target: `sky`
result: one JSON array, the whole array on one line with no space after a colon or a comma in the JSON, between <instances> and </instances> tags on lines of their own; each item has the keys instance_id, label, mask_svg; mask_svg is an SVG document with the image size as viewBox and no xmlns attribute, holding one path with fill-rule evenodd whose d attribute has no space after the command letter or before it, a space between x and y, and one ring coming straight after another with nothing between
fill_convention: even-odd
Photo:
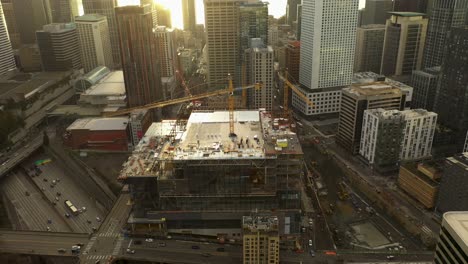
<instances>
[{"instance_id":1,"label":"sky","mask_svg":"<svg viewBox=\"0 0 468 264\"><path fill-rule=\"evenodd\" d=\"M171 10L172 21L173 27L179 28L183 28L183 22L181 4L181 0L154 0L159 3L165 6ZM275 16L273 17L278 18L285 14L286 8L286 4L287 0L269 0L269 8L269 14ZM203 0L195 0L196 4L196 8L197 24L204 24L204 13ZM119 5L139 4L140 0L118 0ZM360 8L364 6L365 0L360 0Z\"/></svg>"}]
</instances>

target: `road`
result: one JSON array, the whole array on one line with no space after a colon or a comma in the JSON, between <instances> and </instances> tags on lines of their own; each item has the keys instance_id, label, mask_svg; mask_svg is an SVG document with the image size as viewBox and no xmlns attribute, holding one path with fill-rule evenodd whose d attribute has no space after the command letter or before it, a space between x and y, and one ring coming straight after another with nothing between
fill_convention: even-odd
<instances>
[{"instance_id":1,"label":"road","mask_svg":"<svg viewBox=\"0 0 468 264\"><path fill-rule=\"evenodd\" d=\"M42 146L43 142L43 136L40 132L40 135L33 139L27 144L23 146L18 147L18 149L12 150L6 154L4 155L8 155L8 160L3 162L0 166L0 178L4 176L5 174L16 166L30 155L40 147Z\"/></svg>"},{"instance_id":2,"label":"road","mask_svg":"<svg viewBox=\"0 0 468 264\"><path fill-rule=\"evenodd\" d=\"M86 244L89 240L89 236L85 234L63 233L43 232L21 231L0 231L0 252L3 253L31 254L55 256L73 256L71 253L71 246L80 243ZM66 249L66 253L59 253L57 250L61 248Z\"/></svg>"}]
</instances>

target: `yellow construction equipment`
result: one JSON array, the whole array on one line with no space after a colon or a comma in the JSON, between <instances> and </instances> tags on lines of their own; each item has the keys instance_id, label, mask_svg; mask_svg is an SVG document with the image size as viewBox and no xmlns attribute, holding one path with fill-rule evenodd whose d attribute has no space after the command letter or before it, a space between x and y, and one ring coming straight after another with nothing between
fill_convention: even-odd
<instances>
[{"instance_id":1,"label":"yellow construction equipment","mask_svg":"<svg viewBox=\"0 0 468 264\"><path fill-rule=\"evenodd\" d=\"M312 107L314 106L313 102L301 91L293 84L288 80L288 72L286 71L284 75L278 74L280 79L284 82L283 103L283 109L285 114L289 116L289 107L288 103L289 97L288 89L291 89L294 93L295 91L296 95L304 99L307 104Z\"/></svg>"},{"instance_id":2,"label":"yellow construction equipment","mask_svg":"<svg viewBox=\"0 0 468 264\"><path fill-rule=\"evenodd\" d=\"M339 182L338 185L338 195L340 200L347 200L349 197L349 193L346 188L346 186L343 182Z\"/></svg>"}]
</instances>

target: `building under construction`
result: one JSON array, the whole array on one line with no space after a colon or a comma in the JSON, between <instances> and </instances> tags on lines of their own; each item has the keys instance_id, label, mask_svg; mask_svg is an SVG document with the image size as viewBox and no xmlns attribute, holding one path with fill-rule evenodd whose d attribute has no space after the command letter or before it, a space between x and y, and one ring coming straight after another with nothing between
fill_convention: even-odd
<instances>
[{"instance_id":1,"label":"building under construction","mask_svg":"<svg viewBox=\"0 0 468 264\"><path fill-rule=\"evenodd\" d=\"M301 192L301 175L303 171L303 153L296 134L290 130L290 121L283 118L274 118L268 111L234 111L234 130L236 137L230 137L230 124L229 111L203 111L193 112L185 124L173 121L166 121L155 123L150 127L132 155L124 165L120 177L128 186L133 198L133 211L129 221L135 233L178 233L213 236L232 239L241 239L243 216L249 215L253 212L273 214L278 217L279 235L282 239L294 239L300 232Z\"/></svg>"}]
</instances>

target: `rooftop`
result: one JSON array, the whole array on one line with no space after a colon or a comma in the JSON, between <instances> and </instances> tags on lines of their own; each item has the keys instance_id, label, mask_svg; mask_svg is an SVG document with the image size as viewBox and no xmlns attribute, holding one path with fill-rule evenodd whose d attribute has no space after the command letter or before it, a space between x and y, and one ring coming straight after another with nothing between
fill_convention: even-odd
<instances>
[{"instance_id":1,"label":"rooftop","mask_svg":"<svg viewBox=\"0 0 468 264\"><path fill-rule=\"evenodd\" d=\"M388 12L389 14L397 16L408 17L423 16L427 15L425 13L411 12Z\"/></svg>"},{"instance_id":2,"label":"rooftop","mask_svg":"<svg viewBox=\"0 0 468 264\"><path fill-rule=\"evenodd\" d=\"M466 250L468 246L468 211L459 211L457 212L446 212L443 216L448 226L450 226L456 234L461 241L463 241L464 245L459 245Z\"/></svg>"},{"instance_id":3,"label":"rooftop","mask_svg":"<svg viewBox=\"0 0 468 264\"><path fill-rule=\"evenodd\" d=\"M401 167L403 167L422 180L428 184L433 187L435 187L439 185L438 182L432 179L428 176L419 170L418 165L420 165L414 162L410 162L402 165ZM436 170L436 168L424 164L425 168L427 169L427 168L431 169Z\"/></svg>"},{"instance_id":4,"label":"rooftop","mask_svg":"<svg viewBox=\"0 0 468 264\"><path fill-rule=\"evenodd\" d=\"M83 130L100 131L119 130L123 130L127 128L128 124L128 118L84 118L82 119L78 119L69 126L66 130Z\"/></svg>"},{"instance_id":5,"label":"rooftop","mask_svg":"<svg viewBox=\"0 0 468 264\"><path fill-rule=\"evenodd\" d=\"M424 109L410 109L402 111L402 114L405 115L406 118L414 118L432 116L437 115L436 113L428 111Z\"/></svg>"},{"instance_id":6,"label":"rooftop","mask_svg":"<svg viewBox=\"0 0 468 264\"><path fill-rule=\"evenodd\" d=\"M357 96L363 95L364 96L375 96L379 95L392 94L399 95L401 94L401 90L399 88L395 87L390 84L386 82L379 82L368 83L358 84L354 84L351 86L343 89L343 92L345 92L353 94Z\"/></svg>"},{"instance_id":7,"label":"rooftop","mask_svg":"<svg viewBox=\"0 0 468 264\"><path fill-rule=\"evenodd\" d=\"M276 216L244 216L242 220L242 226L245 232L246 231L254 232L259 231L278 231L278 217Z\"/></svg>"},{"instance_id":8,"label":"rooftop","mask_svg":"<svg viewBox=\"0 0 468 264\"><path fill-rule=\"evenodd\" d=\"M383 81L390 85L391 85L398 88L406 94L406 102L408 102L412 101L413 87L407 85L403 83L373 72L368 71L370 72L362 72L354 73L353 78L353 84L359 84L372 83L378 81Z\"/></svg>"},{"instance_id":9,"label":"rooftop","mask_svg":"<svg viewBox=\"0 0 468 264\"><path fill-rule=\"evenodd\" d=\"M81 16L75 17L75 22L95 22L106 19L106 16L98 14L86 14Z\"/></svg>"}]
</instances>

